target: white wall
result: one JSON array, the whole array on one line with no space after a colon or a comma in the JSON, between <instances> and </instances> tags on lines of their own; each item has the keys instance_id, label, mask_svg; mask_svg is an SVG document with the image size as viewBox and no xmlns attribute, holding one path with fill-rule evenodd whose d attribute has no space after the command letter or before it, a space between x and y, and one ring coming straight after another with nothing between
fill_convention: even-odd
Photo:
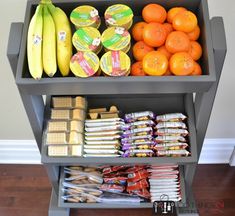
<instances>
[{"instance_id":1,"label":"white wall","mask_svg":"<svg viewBox=\"0 0 235 216\"><path fill-rule=\"evenodd\" d=\"M14 80L9 64L7 60L6 53L8 39L8 35L10 30L10 22L23 22L26 5L26 0L9 0L7 1L1 1L0 13L1 17L1 22L0 26L1 30L0 41L0 68L1 72L0 85L1 98L0 107L0 139L33 139L33 135L30 128L20 97L16 86Z\"/></svg>"},{"instance_id":2,"label":"white wall","mask_svg":"<svg viewBox=\"0 0 235 216\"><path fill-rule=\"evenodd\" d=\"M6 50L10 25L11 22L16 22L23 21L25 10L26 0L9 0L7 1L2 1L0 9L1 19L0 61L1 76L0 81L1 102L0 105L0 139L33 139L32 133L21 102L12 74L11 70L6 57ZM234 56L235 44L234 40L235 36L235 0L209 0L210 16L222 16L224 19L227 38L227 43L228 49L227 56L217 95L212 113L207 135L208 138L235 138L235 132L234 128L235 116L234 112L235 108L235 103L234 94L231 94L234 90L235 73L233 60Z\"/></svg>"},{"instance_id":3,"label":"white wall","mask_svg":"<svg viewBox=\"0 0 235 216\"><path fill-rule=\"evenodd\" d=\"M234 124L235 120L234 109L235 111L235 104L234 87L235 75L234 68L235 64L234 60L235 44L234 40L235 36L235 0L223 0L225 1L217 0L209 0L209 11L211 17L216 16L222 16L224 20L227 42L227 54L219 86L216 97L215 102L210 121L207 133L207 137L212 138L234 138L235 136Z\"/></svg>"}]
</instances>

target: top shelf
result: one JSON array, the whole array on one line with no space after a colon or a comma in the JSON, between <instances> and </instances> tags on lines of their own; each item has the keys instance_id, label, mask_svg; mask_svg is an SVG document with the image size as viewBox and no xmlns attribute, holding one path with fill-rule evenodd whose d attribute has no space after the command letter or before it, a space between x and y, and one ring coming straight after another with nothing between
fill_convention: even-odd
<instances>
[{"instance_id":1,"label":"top shelf","mask_svg":"<svg viewBox=\"0 0 235 216\"><path fill-rule=\"evenodd\" d=\"M213 82L209 76L185 77L176 77L171 76L167 77L119 77L115 78L109 77L97 77L85 79L72 77L58 78L45 78L39 81L29 78L19 78L18 76L17 82L18 86L28 94L37 95L67 95L78 94L82 95L115 94L148 94L171 93L182 93L203 92L208 90Z\"/></svg>"},{"instance_id":2,"label":"top shelf","mask_svg":"<svg viewBox=\"0 0 235 216\"><path fill-rule=\"evenodd\" d=\"M32 0L27 2L27 5L21 43L20 48L19 57L16 75L16 82L18 86L24 93L34 95L67 95L78 94L83 95L114 94L148 94L171 93L181 93L204 92L208 91L212 85L216 80L211 32L207 1L205 0L193 0L189 1L185 0L178 0L169 2L165 0L156 0L152 1L148 0L144 1L140 0L129 0L128 2L124 0L115 0L111 1L103 0L98 1L92 0L64 0L52 1L64 10L68 16L74 8L82 4L88 4L94 6L99 10L101 18L102 18L105 9L110 5L118 3L128 4L134 10L134 23L140 20L141 11L144 6L151 2L159 3L168 9L177 6L182 6L196 13L201 31L201 35L199 39L203 49L203 54L200 62L203 72L203 76L174 76L154 77L150 76L140 77L95 77L83 79L70 76L71 77L58 77L61 75L57 75L57 77L51 78L43 77L40 81L35 80L30 76L27 63L27 52L26 48L27 40L27 33L30 20L39 1ZM19 30L19 36L21 36L21 32ZM101 26L101 30L105 28Z\"/></svg>"}]
</instances>

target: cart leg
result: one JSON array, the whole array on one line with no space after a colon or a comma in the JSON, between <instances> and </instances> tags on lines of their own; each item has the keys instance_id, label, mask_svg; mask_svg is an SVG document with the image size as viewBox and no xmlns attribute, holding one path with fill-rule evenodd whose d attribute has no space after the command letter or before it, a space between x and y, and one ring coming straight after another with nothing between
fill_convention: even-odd
<instances>
[{"instance_id":1,"label":"cart leg","mask_svg":"<svg viewBox=\"0 0 235 216\"><path fill-rule=\"evenodd\" d=\"M68 208L62 208L58 207L58 198L56 194L52 188L52 190L50 204L49 209L48 216L69 216L70 214L70 209Z\"/></svg>"},{"instance_id":2,"label":"cart leg","mask_svg":"<svg viewBox=\"0 0 235 216\"><path fill-rule=\"evenodd\" d=\"M59 166L47 164L44 164L44 166L46 170L48 176L50 180L53 190L56 194L57 195L58 195L59 187L58 181L59 177Z\"/></svg>"},{"instance_id":3,"label":"cart leg","mask_svg":"<svg viewBox=\"0 0 235 216\"><path fill-rule=\"evenodd\" d=\"M191 185L187 184L187 182L185 182L186 194L187 200L186 198L186 203L185 207L183 207L177 208L177 215L180 216L199 216L199 214L197 208L196 201L195 201Z\"/></svg>"}]
</instances>

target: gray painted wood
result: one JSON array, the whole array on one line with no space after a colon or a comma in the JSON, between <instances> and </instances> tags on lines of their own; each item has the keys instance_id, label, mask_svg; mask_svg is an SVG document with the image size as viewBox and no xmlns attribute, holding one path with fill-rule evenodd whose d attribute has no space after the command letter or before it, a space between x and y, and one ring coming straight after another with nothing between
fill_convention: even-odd
<instances>
[{"instance_id":1,"label":"gray painted wood","mask_svg":"<svg viewBox=\"0 0 235 216\"><path fill-rule=\"evenodd\" d=\"M26 50L26 37L29 21L39 1L29 1L27 5L22 41L20 51L16 82L18 86L22 87L28 94L49 94L54 95L77 94L85 95L96 94L138 94L177 93L187 93L208 91L210 87L216 80L215 74L214 63L211 40L211 32L209 22L209 17L207 4L207 0L196 0L192 1L178 0L167 1L161 0L155 0L154 2L159 3L168 8L171 6L185 6L196 13L201 27L201 37L200 41L203 48L203 54L201 62L204 75L194 77L190 76L154 77L118 77L114 78L110 77L96 77L84 79L71 76L72 77L61 77L59 72L57 72L56 77L52 78L45 77L38 81L31 78L27 65ZM104 10L110 5L117 3L124 3L135 9L134 13L136 17L133 22L139 21L140 12L147 3L153 1L131 0L127 1L123 0L111 0L113 1L101 0L97 1L93 0L81 1L85 4L89 4L95 6L100 12L101 17L104 13ZM73 1L74 0L54 1L57 5L62 7L68 16L72 10L78 5L79 0ZM104 29L104 25L102 25L100 29ZM132 57L131 53L128 54Z\"/></svg>"},{"instance_id":2,"label":"gray painted wood","mask_svg":"<svg viewBox=\"0 0 235 216\"><path fill-rule=\"evenodd\" d=\"M18 61L20 49L21 42L23 29L23 23L19 23L19 22L17 23L11 23L9 37L7 49L7 55L11 68L14 78L16 75L16 73Z\"/></svg>"},{"instance_id":3,"label":"gray painted wood","mask_svg":"<svg viewBox=\"0 0 235 216\"><path fill-rule=\"evenodd\" d=\"M70 209L68 208L62 208L58 207L58 197L55 192L56 191L52 190L50 204L48 212L48 216L69 216L70 212Z\"/></svg>"},{"instance_id":4,"label":"gray painted wood","mask_svg":"<svg viewBox=\"0 0 235 216\"><path fill-rule=\"evenodd\" d=\"M38 2L37 0L32 0L27 3L24 25L21 23L12 23L9 39L7 55L21 95L24 106L36 139L39 149L42 150L42 158L53 186L51 201L49 211L50 216L69 216L69 208L59 208L57 203L58 199L59 166L81 164L119 164L128 163L133 164L174 163L183 164L181 172L183 184L183 189L186 201L190 203L190 206L178 208L178 215L192 216L197 215L196 207L191 188L194 175L197 163L201 150L220 77L226 52L226 42L222 18L213 18L210 23L209 18L207 0L174 0L170 1L156 0L154 2L159 3L167 8L175 6L184 6L197 13L198 18L201 29L201 34L200 41L203 47L203 55L201 63L204 75L197 77L122 77L118 78L100 77L86 79L82 79L71 77L62 78L58 76L54 78L44 78L38 82L30 78L27 64L26 51L26 39L29 22ZM190 138L192 157L175 159L176 158L110 158L106 159L98 158L58 158L56 159L47 157L46 150L42 144L42 133L44 122L44 118L48 118L48 111L46 111L44 116L44 106L42 95L87 95L90 106L100 106L117 104L122 109L127 112L148 108L156 112L178 111L185 112L189 117L188 124L190 132ZM105 1L87 0L82 3L93 5L103 14L106 7L115 3L125 3L134 8L136 17L134 21L138 21L142 7L153 0L131 0L127 2L124 0ZM55 0L56 5L62 7L68 15L81 0ZM80 204L79 208L115 208L115 205L104 206L92 204ZM192 94L185 94L186 93L197 92L194 105L192 102ZM145 203L137 207L145 208L153 206L149 203ZM122 208L129 208L134 206L121 205ZM168 93L174 93L170 96ZM18 38L13 35L18 35Z\"/></svg>"},{"instance_id":5,"label":"gray painted wood","mask_svg":"<svg viewBox=\"0 0 235 216\"><path fill-rule=\"evenodd\" d=\"M209 91L204 93L197 93L195 99L195 111L196 123L197 137L198 159L200 155L205 137L207 128L210 118L211 113L213 106L219 82L221 75L227 48L226 43L226 39L223 21L222 17L215 17L211 19L212 39L214 55L214 60L216 68L217 81L213 84ZM196 167L196 164L191 165L186 165L186 173L185 177L188 183L192 184L195 173Z\"/></svg>"}]
</instances>

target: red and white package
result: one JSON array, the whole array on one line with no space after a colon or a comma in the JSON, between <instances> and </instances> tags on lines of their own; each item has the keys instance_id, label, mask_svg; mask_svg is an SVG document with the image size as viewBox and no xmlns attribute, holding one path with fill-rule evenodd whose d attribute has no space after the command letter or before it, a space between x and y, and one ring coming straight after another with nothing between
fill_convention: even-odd
<instances>
[{"instance_id":1,"label":"red and white package","mask_svg":"<svg viewBox=\"0 0 235 216\"><path fill-rule=\"evenodd\" d=\"M144 165L135 165L131 167L126 170L126 172L127 174L137 172L137 171L145 169L147 167Z\"/></svg>"},{"instance_id":2,"label":"red and white package","mask_svg":"<svg viewBox=\"0 0 235 216\"><path fill-rule=\"evenodd\" d=\"M177 179L178 177L178 175L163 175L165 176L161 175L157 175L151 174L150 177L152 179Z\"/></svg>"},{"instance_id":3,"label":"red and white package","mask_svg":"<svg viewBox=\"0 0 235 216\"><path fill-rule=\"evenodd\" d=\"M103 185L99 186L99 189L102 191L113 192L113 193L117 192L115 193L120 193L124 191L125 189L125 187L121 185L111 184L101 184Z\"/></svg>"},{"instance_id":4,"label":"red and white package","mask_svg":"<svg viewBox=\"0 0 235 216\"><path fill-rule=\"evenodd\" d=\"M122 170L130 166L122 165L120 166L115 166L107 167L103 168L103 171L102 171L104 175L114 172L116 172L120 170Z\"/></svg>"},{"instance_id":5,"label":"red and white package","mask_svg":"<svg viewBox=\"0 0 235 216\"><path fill-rule=\"evenodd\" d=\"M151 165L151 168L154 169L159 169L157 170L161 169L165 169L169 168L174 169L178 169L178 165L174 164L164 164L162 165Z\"/></svg>"},{"instance_id":6,"label":"red and white package","mask_svg":"<svg viewBox=\"0 0 235 216\"><path fill-rule=\"evenodd\" d=\"M141 170L138 171L133 173L129 173L128 176L128 180L126 181L131 182L136 182L142 179L146 179L149 175L148 171L145 169Z\"/></svg>"},{"instance_id":7,"label":"red and white package","mask_svg":"<svg viewBox=\"0 0 235 216\"><path fill-rule=\"evenodd\" d=\"M149 190L144 188L144 189L137 190L131 191L131 194L134 194L144 198L149 199L151 196Z\"/></svg>"},{"instance_id":8,"label":"red and white package","mask_svg":"<svg viewBox=\"0 0 235 216\"><path fill-rule=\"evenodd\" d=\"M173 175L178 175L179 173L179 171L177 170L172 170L168 171L164 170L160 171L162 170L155 170L151 172L151 176L154 176L152 175L156 176L160 176Z\"/></svg>"},{"instance_id":9,"label":"red and white package","mask_svg":"<svg viewBox=\"0 0 235 216\"><path fill-rule=\"evenodd\" d=\"M137 182L128 182L128 184L126 190L129 192L137 190L139 190L149 187L149 185L146 179L143 179Z\"/></svg>"}]
</instances>

